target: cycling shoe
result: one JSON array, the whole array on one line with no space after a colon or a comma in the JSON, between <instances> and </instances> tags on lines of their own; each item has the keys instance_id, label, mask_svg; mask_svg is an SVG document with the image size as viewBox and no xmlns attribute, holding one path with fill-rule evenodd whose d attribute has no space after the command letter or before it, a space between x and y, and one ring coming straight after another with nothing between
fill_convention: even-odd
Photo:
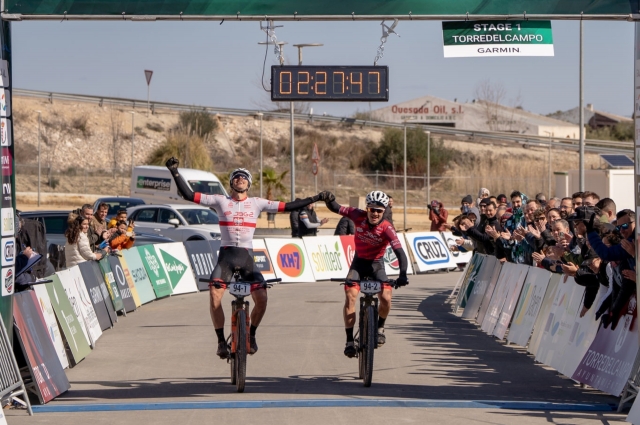
<instances>
[{"instance_id":1,"label":"cycling shoe","mask_svg":"<svg viewBox=\"0 0 640 425\"><path fill-rule=\"evenodd\" d=\"M347 342L344 351L345 356L352 358L356 356L357 352L354 342Z\"/></svg>"}]
</instances>

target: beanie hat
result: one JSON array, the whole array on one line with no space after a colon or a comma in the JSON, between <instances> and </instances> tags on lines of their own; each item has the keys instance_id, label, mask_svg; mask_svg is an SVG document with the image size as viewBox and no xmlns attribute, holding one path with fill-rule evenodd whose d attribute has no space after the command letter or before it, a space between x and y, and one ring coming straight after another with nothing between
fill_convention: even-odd
<instances>
[{"instance_id":1,"label":"beanie hat","mask_svg":"<svg viewBox=\"0 0 640 425\"><path fill-rule=\"evenodd\" d=\"M471 204L473 203L473 200L471 195L467 195L462 199L461 203L465 203L464 202Z\"/></svg>"}]
</instances>

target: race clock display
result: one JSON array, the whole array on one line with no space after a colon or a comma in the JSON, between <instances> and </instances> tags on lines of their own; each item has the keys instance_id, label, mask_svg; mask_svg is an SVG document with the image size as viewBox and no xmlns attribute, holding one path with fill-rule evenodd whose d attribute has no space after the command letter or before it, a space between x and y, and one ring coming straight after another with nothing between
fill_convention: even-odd
<instances>
[{"instance_id":1,"label":"race clock display","mask_svg":"<svg viewBox=\"0 0 640 425\"><path fill-rule=\"evenodd\" d=\"M271 101L389 101L389 78L387 66L271 66Z\"/></svg>"}]
</instances>

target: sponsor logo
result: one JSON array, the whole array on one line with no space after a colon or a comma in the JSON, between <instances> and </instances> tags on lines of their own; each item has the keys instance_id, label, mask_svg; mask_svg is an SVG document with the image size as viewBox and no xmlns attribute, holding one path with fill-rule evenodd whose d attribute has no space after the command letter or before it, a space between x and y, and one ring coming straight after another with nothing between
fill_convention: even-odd
<instances>
[{"instance_id":1,"label":"sponsor logo","mask_svg":"<svg viewBox=\"0 0 640 425\"><path fill-rule=\"evenodd\" d=\"M187 270L187 266L183 263L171 255L164 251L160 250L162 258L164 264L170 280L172 285L174 289L178 283Z\"/></svg>"},{"instance_id":2,"label":"sponsor logo","mask_svg":"<svg viewBox=\"0 0 640 425\"><path fill-rule=\"evenodd\" d=\"M302 250L297 244L287 244L280 249L277 255L277 263L279 268L289 277L298 277L303 273L305 265L304 261L305 261Z\"/></svg>"},{"instance_id":3,"label":"sponsor logo","mask_svg":"<svg viewBox=\"0 0 640 425\"><path fill-rule=\"evenodd\" d=\"M231 215L234 213L231 211L224 211L224 215L226 216Z\"/></svg>"},{"instance_id":4,"label":"sponsor logo","mask_svg":"<svg viewBox=\"0 0 640 425\"><path fill-rule=\"evenodd\" d=\"M619 352L623 346L630 331L631 324L633 320L634 313L636 309L637 304L636 297L632 295L628 303L627 313L620 320L624 319L622 331L618 334L615 345L614 350L615 353Z\"/></svg>"},{"instance_id":5,"label":"sponsor logo","mask_svg":"<svg viewBox=\"0 0 640 425\"><path fill-rule=\"evenodd\" d=\"M132 297L130 289L127 284L124 272L120 265L115 265L115 275L116 281L122 288L120 289L121 297L124 299Z\"/></svg>"},{"instance_id":6,"label":"sponsor logo","mask_svg":"<svg viewBox=\"0 0 640 425\"><path fill-rule=\"evenodd\" d=\"M424 236L415 238L413 244L415 254L416 253L419 260L428 265L443 264L449 262L450 257L449 250L444 245L443 241L439 238L435 236Z\"/></svg>"},{"instance_id":7,"label":"sponsor logo","mask_svg":"<svg viewBox=\"0 0 640 425\"><path fill-rule=\"evenodd\" d=\"M384 263L389 267L394 270L399 270L399 262L391 246L387 246L385 253L383 257Z\"/></svg>"},{"instance_id":8,"label":"sponsor logo","mask_svg":"<svg viewBox=\"0 0 640 425\"><path fill-rule=\"evenodd\" d=\"M145 280L146 278L146 272L145 272L143 267L138 267L140 268L133 269L131 270L131 274L133 278L134 282L136 284Z\"/></svg>"},{"instance_id":9,"label":"sponsor logo","mask_svg":"<svg viewBox=\"0 0 640 425\"><path fill-rule=\"evenodd\" d=\"M14 212L12 208L2 208L0 211L0 216L2 221L0 233L4 236L14 236Z\"/></svg>"},{"instance_id":10,"label":"sponsor logo","mask_svg":"<svg viewBox=\"0 0 640 425\"><path fill-rule=\"evenodd\" d=\"M5 146L10 146L9 133L9 127L7 119L4 119L0 120L0 145Z\"/></svg>"},{"instance_id":11,"label":"sponsor logo","mask_svg":"<svg viewBox=\"0 0 640 425\"><path fill-rule=\"evenodd\" d=\"M14 289L14 277L13 270L10 268L9 270L8 268L4 278L4 289L6 294L12 294Z\"/></svg>"},{"instance_id":12,"label":"sponsor logo","mask_svg":"<svg viewBox=\"0 0 640 425\"><path fill-rule=\"evenodd\" d=\"M6 93L3 92L1 96L0 97L0 109L1 111L6 113L7 107L7 102Z\"/></svg>"},{"instance_id":13,"label":"sponsor logo","mask_svg":"<svg viewBox=\"0 0 640 425\"><path fill-rule=\"evenodd\" d=\"M254 212L252 211L247 211L243 212L241 211L239 212L235 212L234 217L242 217L253 218L254 216Z\"/></svg>"},{"instance_id":14,"label":"sponsor logo","mask_svg":"<svg viewBox=\"0 0 640 425\"><path fill-rule=\"evenodd\" d=\"M244 222L244 219L241 217L233 217L233 222L235 226L243 226Z\"/></svg>"},{"instance_id":15,"label":"sponsor logo","mask_svg":"<svg viewBox=\"0 0 640 425\"><path fill-rule=\"evenodd\" d=\"M164 191L170 191L171 185L171 179L158 178L150 177L139 176L136 184L138 189L150 189Z\"/></svg>"},{"instance_id":16,"label":"sponsor logo","mask_svg":"<svg viewBox=\"0 0 640 425\"><path fill-rule=\"evenodd\" d=\"M2 170L2 175L5 176L11 176L12 174L12 160L10 152L8 148L2 148L2 153L0 157L0 162Z\"/></svg>"},{"instance_id":17,"label":"sponsor logo","mask_svg":"<svg viewBox=\"0 0 640 425\"><path fill-rule=\"evenodd\" d=\"M93 287L89 289L89 293L93 304L95 305L101 303L99 302L104 302L103 293L102 295L101 291L99 287Z\"/></svg>"},{"instance_id":18,"label":"sponsor logo","mask_svg":"<svg viewBox=\"0 0 640 425\"><path fill-rule=\"evenodd\" d=\"M342 270L342 265L340 257L339 243L336 241L332 251L325 244L317 246L318 250L311 252L311 260L313 261L315 270L321 272L335 271Z\"/></svg>"},{"instance_id":19,"label":"sponsor logo","mask_svg":"<svg viewBox=\"0 0 640 425\"><path fill-rule=\"evenodd\" d=\"M2 207L8 208L12 207L11 188L11 184L9 183L2 183L2 196L1 203Z\"/></svg>"},{"instance_id":20,"label":"sponsor logo","mask_svg":"<svg viewBox=\"0 0 640 425\"><path fill-rule=\"evenodd\" d=\"M457 245L454 238L450 236L448 237L446 237L446 241L447 247L454 246L456 246ZM449 250L452 256L457 258L460 254L460 251L451 251Z\"/></svg>"},{"instance_id":21,"label":"sponsor logo","mask_svg":"<svg viewBox=\"0 0 640 425\"><path fill-rule=\"evenodd\" d=\"M273 273L273 269L266 250L264 249L253 249L254 258L254 262L259 271L263 273Z\"/></svg>"},{"instance_id":22,"label":"sponsor logo","mask_svg":"<svg viewBox=\"0 0 640 425\"><path fill-rule=\"evenodd\" d=\"M3 252L4 263L11 263L14 261L15 255L15 243L13 239L9 240L4 243Z\"/></svg>"},{"instance_id":23,"label":"sponsor logo","mask_svg":"<svg viewBox=\"0 0 640 425\"><path fill-rule=\"evenodd\" d=\"M145 259L149 267L154 274L155 274L156 278L160 278L159 271L160 266L159 264L156 257L149 252L145 247L144 251L145 255Z\"/></svg>"}]
</instances>

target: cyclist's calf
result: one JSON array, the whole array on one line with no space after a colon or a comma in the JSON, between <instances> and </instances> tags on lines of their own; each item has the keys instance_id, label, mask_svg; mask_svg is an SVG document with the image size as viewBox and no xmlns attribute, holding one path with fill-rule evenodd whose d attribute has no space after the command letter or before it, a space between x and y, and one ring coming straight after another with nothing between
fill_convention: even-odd
<instances>
[{"instance_id":1,"label":"cyclist's calf","mask_svg":"<svg viewBox=\"0 0 640 425\"><path fill-rule=\"evenodd\" d=\"M355 311L355 306L356 300L358 296L359 290L355 287L345 287L345 301L343 313L346 328L351 328L355 326L355 318L356 320Z\"/></svg>"},{"instance_id":2,"label":"cyclist's calf","mask_svg":"<svg viewBox=\"0 0 640 425\"><path fill-rule=\"evenodd\" d=\"M267 290L263 288L250 292L255 304L251 312L251 324L256 327L259 325L266 311L268 298L267 294Z\"/></svg>"},{"instance_id":3,"label":"cyclist's calf","mask_svg":"<svg viewBox=\"0 0 640 425\"><path fill-rule=\"evenodd\" d=\"M378 313L380 317L385 318L387 317L391 308L392 290L389 288L385 288L378 294L379 302Z\"/></svg>"},{"instance_id":4,"label":"cyclist's calf","mask_svg":"<svg viewBox=\"0 0 640 425\"><path fill-rule=\"evenodd\" d=\"M211 285L209 289L210 295L210 311L215 330L224 327L225 318L223 308L221 307L221 303L223 295L224 295L225 289L221 288L217 288Z\"/></svg>"}]
</instances>

